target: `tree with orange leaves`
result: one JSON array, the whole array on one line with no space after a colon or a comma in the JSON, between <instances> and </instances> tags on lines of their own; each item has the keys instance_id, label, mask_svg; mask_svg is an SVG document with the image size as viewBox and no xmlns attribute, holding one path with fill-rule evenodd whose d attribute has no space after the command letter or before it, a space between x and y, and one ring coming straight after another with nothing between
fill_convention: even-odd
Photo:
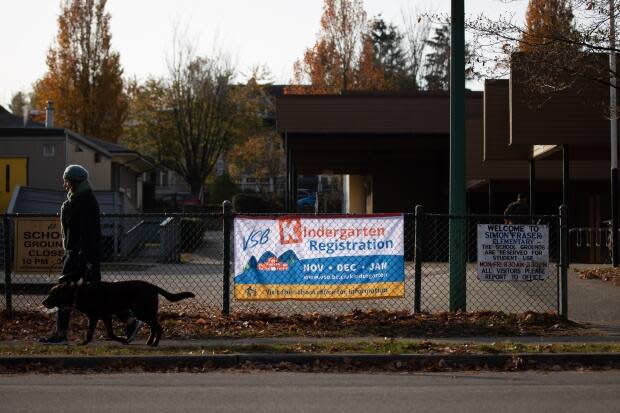
<instances>
[{"instance_id":1,"label":"tree with orange leaves","mask_svg":"<svg viewBox=\"0 0 620 413\"><path fill-rule=\"evenodd\" d=\"M520 51L528 53L533 52L542 47L546 47L560 39L567 39L574 38L575 30L573 23L573 13L570 0L530 0L528 6L526 13L526 25L519 46Z\"/></svg>"},{"instance_id":2,"label":"tree with orange leaves","mask_svg":"<svg viewBox=\"0 0 620 413\"><path fill-rule=\"evenodd\" d=\"M284 155L279 136L273 131L262 130L249 137L242 142L238 143L232 147L228 154L229 168L230 174L239 180L243 175L247 175L257 178L274 178L283 174L284 168Z\"/></svg>"},{"instance_id":3,"label":"tree with orange leaves","mask_svg":"<svg viewBox=\"0 0 620 413\"><path fill-rule=\"evenodd\" d=\"M316 42L313 47L306 50L303 58L295 63L293 79L296 84L310 83L309 87L288 88L289 93L335 94L353 90L368 89L379 89L383 87L382 68L375 64L374 53L368 33L367 15L364 9L362 0L325 0L320 24L321 28Z\"/></svg>"},{"instance_id":4,"label":"tree with orange leaves","mask_svg":"<svg viewBox=\"0 0 620 413\"><path fill-rule=\"evenodd\" d=\"M111 35L109 30L110 14L105 11L106 0L63 0L58 21L58 32L55 46L50 48L47 58L48 72L34 84L34 98L32 103L35 108L42 109L48 99L54 101L56 111L55 118L57 126L69 128L77 132L114 142L121 136L128 107L128 102L123 83L119 54L111 50Z\"/></svg>"}]
</instances>

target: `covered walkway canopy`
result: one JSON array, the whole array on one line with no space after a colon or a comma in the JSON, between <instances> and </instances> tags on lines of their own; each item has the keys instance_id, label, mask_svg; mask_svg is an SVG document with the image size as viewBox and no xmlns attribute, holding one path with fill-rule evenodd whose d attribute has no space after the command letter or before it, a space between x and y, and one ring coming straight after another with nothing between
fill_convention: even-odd
<instances>
[{"instance_id":1,"label":"covered walkway canopy","mask_svg":"<svg viewBox=\"0 0 620 413\"><path fill-rule=\"evenodd\" d=\"M399 94L357 93L341 95L283 95L276 100L277 129L283 139L287 156L287 207L294 211L297 175L336 174L349 175L350 212L381 212L412 211L416 204L423 204L429 211L446 212L448 208L450 101L448 92L422 92L413 94ZM482 165L482 92L468 92L466 98L467 103L466 120L468 141L467 160L467 180L474 183L487 175L483 169L493 165Z\"/></svg>"},{"instance_id":2,"label":"covered walkway canopy","mask_svg":"<svg viewBox=\"0 0 620 413\"><path fill-rule=\"evenodd\" d=\"M277 129L283 138L287 157L287 207L293 211L296 189L297 175L343 174L350 175L350 212L389 212L412 211L416 204L422 204L430 211L447 211L449 167L449 94L427 92L406 95L382 94L309 95L285 95L277 98ZM482 137L482 92L470 92L467 96L467 133Z\"/></svg>"}]
</instances>

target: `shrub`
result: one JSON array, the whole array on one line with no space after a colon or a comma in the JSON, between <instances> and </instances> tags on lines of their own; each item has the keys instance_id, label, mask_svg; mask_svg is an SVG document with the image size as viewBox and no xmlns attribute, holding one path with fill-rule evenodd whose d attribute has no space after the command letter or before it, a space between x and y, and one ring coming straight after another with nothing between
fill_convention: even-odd
<instances>
[{"instance_id":1,"label":"shrub","mask_svg":"<svg viewBox=\"0 0 620 413\"><path fill-rule=\"evenodd\" d=\"M215 178L212 184L208 185L208 189L207 200L209 204L217 204L221 205L224 200L228 200L232 199L234 195L238 193L239 191L238 187L229 174L225 174L215 177Z\"/></svg>"},{"instance_id":2,"label":"shrub","mask_svg":"<svg viewBox=\"0 0 620 413\"><path fill-rule=\"evenodd\" d=\"M282 197L277 194L253 193L243 193L233 196L233 208L236 213L275 213L284 211L284 207Z\"/></svg>"}]
</instances>

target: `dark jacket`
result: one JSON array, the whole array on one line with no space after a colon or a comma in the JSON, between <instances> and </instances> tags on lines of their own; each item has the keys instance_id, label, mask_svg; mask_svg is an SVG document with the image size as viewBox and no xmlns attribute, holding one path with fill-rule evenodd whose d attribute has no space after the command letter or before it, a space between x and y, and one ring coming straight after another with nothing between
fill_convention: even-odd
<instances>
[{"instance_id":1,"label":"dark jacket","mask_svg":"<svg viewBox=\"0 0 620 413\"><path fill-rule=\"evenodd\" d=\"M64 202L61 208L61 224L65 253L61 281L78 281L81 277L87 281L100 281L100 265L102 253L102 241L99 204L91 190L85 190Z\"/></svg>"}]
</instances>

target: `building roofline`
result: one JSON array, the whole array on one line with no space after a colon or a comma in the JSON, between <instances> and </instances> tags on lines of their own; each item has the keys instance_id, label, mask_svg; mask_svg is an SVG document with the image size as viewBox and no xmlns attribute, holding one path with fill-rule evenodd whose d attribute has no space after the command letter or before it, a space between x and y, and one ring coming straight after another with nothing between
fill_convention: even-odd
<instances>
[{"instance_id":1,"label":"building roofline","mask_svg":"<svg viewBox=\"0 0 620 413\"><path fill-rule=\"evenodd\" d=\"M72 131L68 129L65 129L65 132L69 138L73 139L101 153L107 157L112 159L112 154L104 148L89 138Z\"/></svg>"},{"instance_id":2,"label":"building roofline","mask_svg":"<svg viewBox=\"0 0 620 413\"><path fill-rule=\"evenodd\" d=\"M340 94L295 94L293 93L277 96L277 99L302 98L313 99L329 98L330 99L365 98L389 98L400 99L423 98L449 98L450 94L449 91L428 91L406 92L361 92L348 92ZM476 91L466 90L465 97L482 98L484 91Z\"/></svg>"},{"instance_id":3,"label":"building roofline","mask_svg":"<svg viewBox=\"0 0 620 413\"><path fill-rule=\"evenodd\" d=\"M0 128L0 137L30 136L65 136L65 129L59 128L32 127L18 127L16 128Z\"/></svg>"}]
</instances>

